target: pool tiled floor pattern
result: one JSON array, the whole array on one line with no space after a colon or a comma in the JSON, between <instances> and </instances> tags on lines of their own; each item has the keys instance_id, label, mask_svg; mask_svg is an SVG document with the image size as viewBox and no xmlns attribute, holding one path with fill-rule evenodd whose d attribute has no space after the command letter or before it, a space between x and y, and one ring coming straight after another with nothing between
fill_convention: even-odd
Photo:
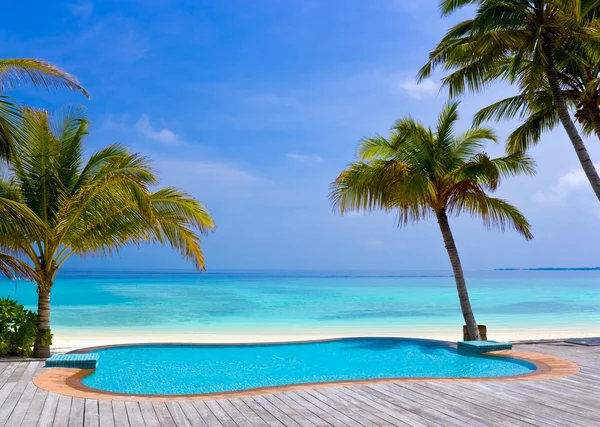
<instances>
[{"instance_id":1,"label":"pool tiled floor pattern","mask_svg":"<svg viewBox=\"0 0 600 427\"><path fill-rule=\"evenodd\" d=\"M338 426L342 427L401 426L600 426L600 347L557 342L514 345L514 350L547 354L570 360L578 364L582 370L568 377L533 381L442 382L404 382L380 384L366 384L277 392L269 394L211 400L158 402L97 400L65 396L38 389L32 382L34 376L46 370L41 362L0 361L0 426L54 426L105 427L152 426L265 427L286 426L303 427Z\"/></svg>"}]
</instances>

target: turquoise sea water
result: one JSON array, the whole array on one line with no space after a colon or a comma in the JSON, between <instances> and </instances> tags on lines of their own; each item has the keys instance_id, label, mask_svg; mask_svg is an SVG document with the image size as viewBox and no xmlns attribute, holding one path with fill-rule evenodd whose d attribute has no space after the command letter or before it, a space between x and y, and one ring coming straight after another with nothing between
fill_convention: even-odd
<instances>
[{"instance_id":1,"label":"turquoise sea water","mask_svg":"<svg viewBox=\"0 0 600 427\"><path fill-rule=\"evenodd\" d=\"M226 331L247 331L251 333L279 332L321 332L361 334L365 331L399 331L412 336L433 336L432 332L460 331L462 323L453 277L447 272L424 271L406 272L299 272L289 271L243 272L212 272L205 274L172 271L154 272L116 271L90 272L65 270L58 278L52 293L52 325L57 337L69 331L166 332L222 333ZM491 271L466 273L472 301L478 321L494 331L544 331L594 329L600 334L600 271ZM13 283L3 280L0 284L0 295L10 295L30 307L35 307L36 295L33 285L25 282Z\"/></svg>"},{"instance_id":2,"label":"turquoise sea water","mask_svg":"<svg viewBox=\"0 0 600 427\"><path fill-rule=\"evenodd\" d=\"M419 377L489 377L525 374L535 370L535 365L528 362L487 356L465 356L445 344L429 341L386 338L360 338L317 343L221 346L165 345L117 347L96 351L100 356L98 368L82 381L86 386L106 391L130 394L193 394L223 392L273 386L320 382L382 378Z\"/></svg>"}]
</instances>

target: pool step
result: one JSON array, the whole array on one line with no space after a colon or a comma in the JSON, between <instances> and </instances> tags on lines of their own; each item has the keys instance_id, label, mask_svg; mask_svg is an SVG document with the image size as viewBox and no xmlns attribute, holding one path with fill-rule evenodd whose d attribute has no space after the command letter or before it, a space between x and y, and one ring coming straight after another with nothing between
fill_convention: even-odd
<instances>
[{"instance_id":1,"label":"pool step","mask_svg":"<svg viewBox=\"0 0 600 427\"><path fill-rule=\"evenodd\" d=\"M100 356L98 354L90 353L82 353L78 354L55 354L46 360L45 367L51 368L52 367L84 369L95 369Z\"/></svg>"},{"instance_id":2,"label":"pool step","mask_svg":"<svg viewBox=\"0 0 600 427\"><path fill-rule=\"evenodd\" d=\"M484 353L493 351L504 350L512 350L512 344L507 342L500 342L488 340L483 340L481 341L459 341L457 344L457 348L459 352L472 353Z\"/></svg>"}]
</instances>

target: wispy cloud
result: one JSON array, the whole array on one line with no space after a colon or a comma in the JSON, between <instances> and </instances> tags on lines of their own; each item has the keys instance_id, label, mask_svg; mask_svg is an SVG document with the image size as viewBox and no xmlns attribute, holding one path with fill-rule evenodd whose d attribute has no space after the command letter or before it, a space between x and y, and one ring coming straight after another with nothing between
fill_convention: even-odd
<instances>
[{"instance_id":1,"label":"wispy cloud","mask_svg":"<svg viewBox=\"0 0 600 427\"><path fill-rule=\"evenodd\" d=\"M431 79L427 79L419 83L414 79L407 79L409 80L404 80L399 83L399 87L405 91L408 95L414 99L419 100L429 97L434 96L438 93L439 89L439 84Z\"/></svg>"},{"instance_id":2,"label":"wispy cloud","mask_svg":"<svg viewBox=\"0 0 600 427\"><path fill-rule=\"evenodd\" d=\"M534 196L535 200L542 203L561 203L572 194L583 189L589 189L590 185L588 180L583 170L577 169L568 172L561 176L557 184L551 187L546 192L539 191ZM596 169L600 171L600 164L594 164Z\"/></svg>"},{"instance_id":3,"label":"wispy cloud","mask_svg":"<svg viewBox=\"0 0 600 427\"><path fill-rule=\"evenodd\" d=\"M287 158L298 162L307 163L318 163L323 161L322 157L318 155L307 154L295 153L287 153L286 156Z\"/></svg>"},{"instance_id":4,"label":"wispy cloud","mask_svg":"<svg viewBox=\"0 0 600 427\"><path fill-rule=\"evenodd\" d=\"M166 127L158 128L153 127L148 116L144 114L134 125L135 129L143 135L155 141L168 146L181 145L185 143L180 136L170 129Z\"/></svg>"}]
</instances>

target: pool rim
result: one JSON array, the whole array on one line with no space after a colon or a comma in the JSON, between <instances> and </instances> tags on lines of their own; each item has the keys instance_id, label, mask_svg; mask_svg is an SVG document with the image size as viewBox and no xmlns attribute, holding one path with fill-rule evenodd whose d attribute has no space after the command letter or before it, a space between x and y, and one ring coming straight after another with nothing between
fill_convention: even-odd
<instances>
[{"instance_id":1,"label":"pool rim","mask_svg":"<svg viewBox=\"0 0 600 427\"><path fill-rule=\"evenodd\" d=\"M479 377L400 377L329 381L268 386L221 392L190 394L134 394L106 391L83 385L83 379L93 373L95 369L51 368L35 377L33 381L36 386L47 391L68 396L103 400L142 401L180 401L207 400L223 398L234 398L288 391L351 385L411 382L502 382L540 380L565 377L579 372L580 366L571 361L545 354L512 350L503 350L480 354L484 357L513 359L533 364L536 368L528 373L509 376ZM284 341L271 342L217 343L168 342L130 343L89 347L73 350L66 354L83 354L98 350L123 347L160 346L167 346L171 345L195 347L244 346L260 346L294 344L330 342L363 339L395 339L443 344L455 349L457 344L449 341L421 338L389 337L343 337L312 340Z\"/></svg>"}]
</instances>

